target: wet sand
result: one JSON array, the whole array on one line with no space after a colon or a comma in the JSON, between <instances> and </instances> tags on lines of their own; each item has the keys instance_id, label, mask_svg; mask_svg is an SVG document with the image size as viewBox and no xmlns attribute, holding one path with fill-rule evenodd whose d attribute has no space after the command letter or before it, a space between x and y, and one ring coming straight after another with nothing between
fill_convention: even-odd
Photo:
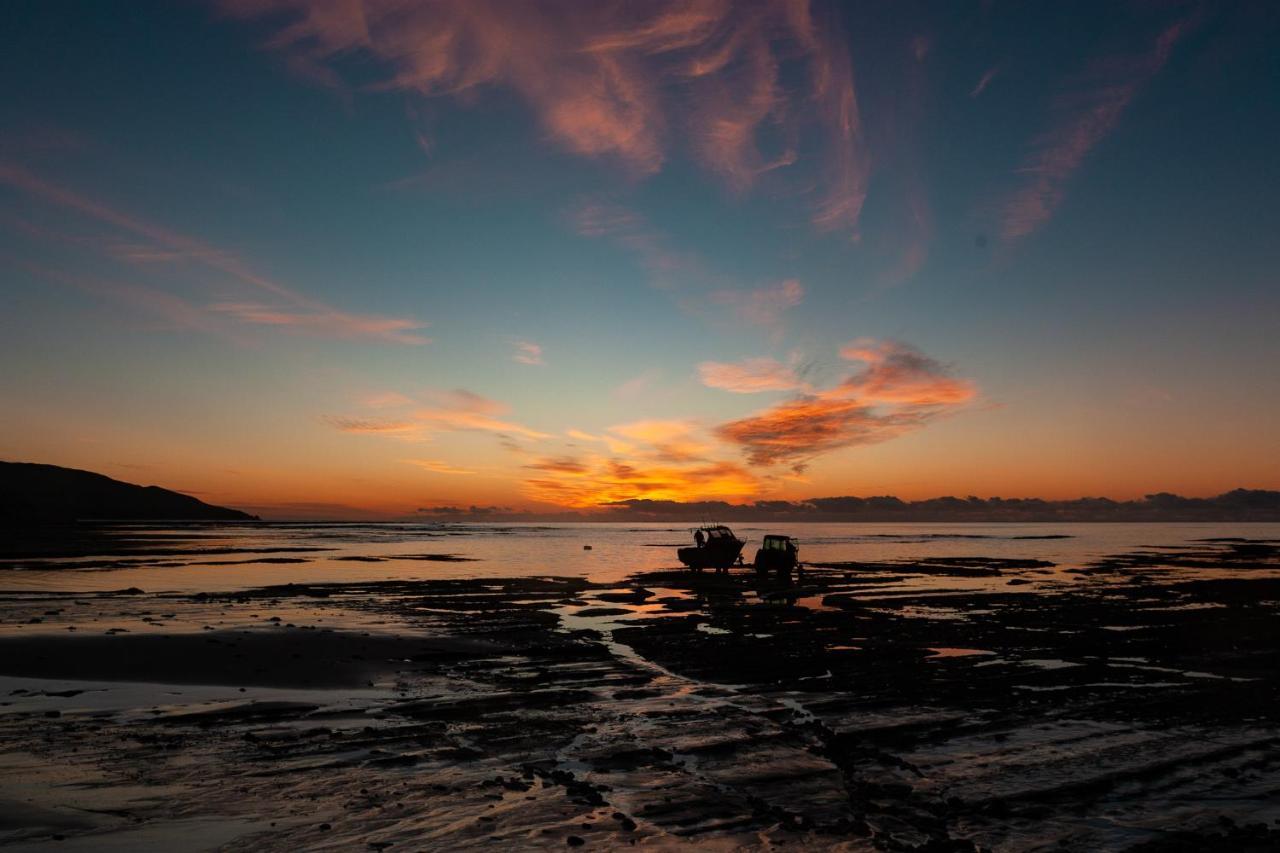
<instances>
[{"instance_id":1,"label":"wet sand","mask_svg":"<svg viewBox=\"0 0 1280 853\"><path fill-rule=\"evenodd\" d=\"M641 572L620 586L556 577L293 585L217 594L0 593L0 846L37 850L594 848L698 844L712 849L973 850L1274 850L1280 845L1280 557L1276 542L1207 541L1190 547L1146 549L1063 571L1036 560L977 558L816 565L789 587L741 569L728 576L671 571Z\"/></svg>"}]
</instances>

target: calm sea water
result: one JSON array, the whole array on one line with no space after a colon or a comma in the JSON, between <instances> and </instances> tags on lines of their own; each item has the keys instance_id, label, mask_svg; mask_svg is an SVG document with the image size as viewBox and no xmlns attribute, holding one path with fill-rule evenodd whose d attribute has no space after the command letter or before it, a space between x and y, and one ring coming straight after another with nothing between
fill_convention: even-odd
<instances>
[{"instance_id":1,"label":"calm sea water","mask_svg":"<svg viewBox=\"0 0 1280 853\"><path fill-rule=\"evenodd\" d=\"M98 556L20 561L0 573L0 591L92 591L137 587L149 592L223 591L286 583L536 576L580 576L612 584L635 572L679 566L674 549L692 542L688 525L618 523L610 524L378 524L112 525ZM793 523L779 526L732 525L739 536L749 540L744 553L749 562L765 533L787 533L800 539L802 560L813 562L911 560L932 557L986 557L1039 559L1055 563L1058 571L1079 567L1104 556L1157 546L1182 546L1210 537L1280 539L1280 524L1165 523L1151 524L933 524ZM413 558L423 555L448 555L467 559L453 563Z\"/></svg>"}]
</instances>

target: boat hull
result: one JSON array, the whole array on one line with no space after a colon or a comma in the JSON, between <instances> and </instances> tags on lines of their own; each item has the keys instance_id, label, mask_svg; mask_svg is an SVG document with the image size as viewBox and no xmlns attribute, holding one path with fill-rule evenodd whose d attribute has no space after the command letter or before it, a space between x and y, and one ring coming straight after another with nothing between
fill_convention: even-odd
<instances>
[{"instance_id":1,"label":"boat hull","mask_svg":"<svg viewBox=\"0 0 1280 853\"><path fill-rule=\"evenodd\" d=\"M717 569L727 569L738 561L745 543L739 542L709 545L702 547L686 547L678 549L677 556L682 563L692 569L712 568Z\"/></svg>"}]
</instances>

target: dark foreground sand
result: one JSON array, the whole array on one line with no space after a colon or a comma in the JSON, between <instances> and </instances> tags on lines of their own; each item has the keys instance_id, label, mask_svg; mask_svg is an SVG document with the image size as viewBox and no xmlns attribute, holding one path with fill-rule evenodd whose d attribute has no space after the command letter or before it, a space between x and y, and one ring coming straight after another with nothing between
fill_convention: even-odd
<instances>
[{"instance_id":1,"label":"dark foreground sand","mask_svg":"<svg viewBox=\"0 0 1280 853\"><path fill-rule=\"evenodd\" d=\"M738 574L649 573L620 588L560 578L293 586L216 596L155 596L135 591L90 595L0 595L0 846L45 850L322 850L677 847L693 842L709 849L1270 851L1280 848L1280 561L1275 543L1207 542L1201 547L1122 555L1075 574L1070 583L1045 583L1043 563L983 559L816 567L791 588Z\"/></svg>"}]
</instances>

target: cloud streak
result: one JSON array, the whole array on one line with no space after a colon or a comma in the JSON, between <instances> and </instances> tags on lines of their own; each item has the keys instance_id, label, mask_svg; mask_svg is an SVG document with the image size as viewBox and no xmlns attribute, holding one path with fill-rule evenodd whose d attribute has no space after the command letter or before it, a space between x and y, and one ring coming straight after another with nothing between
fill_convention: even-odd
<instances>
[{"instance_id":1,"label":"cloud streak","mask_svg":"<svg viewBox=\"0 0 1280 853\"><path fill-rule=\"evenodd\" d=\"M253 303L216 303L208 307L211 311L232 317L246 324L273 326L301 333L339 339L373 339L397 343L418 345L429 343L430 339L417 333L422 324L412 320L371 315L353 315L335 311L294 311Z\"/></svg>"},{"instance_id":2,"label":"cloud streak","mask_svg":"<svg viewBox=\"0 0 1280 853\"><path fill-rule=\"evenodd\" d=\"M423 402L429 404L406 412L402 417L382 418L327 416L323 420L343 432L384 435L410 440L428 440L438 432L486 432L498 434L508 441L512 435L535 440L550 438L548 434L504 418L510 411L509 406L463 389L455 389L451 391L428 394ZM402 395L383 395L369 404L373 408L397 407L405 411L419 402Z\"/></svg>"},{"instance_id":3,"label":"cloud streak","mask_svg":"<svg viewBox=\"0 0 1280 853\"><path fill-rule=\"evenodd\" d=\"M1134 99L1165 65L1175 46L1194 27L1195 19L1183 19L1166 28L1146 51L1138 54L1112 56L1091 64L1083 76L1084 85L1077 90L1060 96L1053 104L1051 124L1035 141L1034 149L1018 170L1025 178L1025 183L1004 202L1001 213L1000 232L1005 241L1027 237L1049 220L1065 196L1067 184L1092 150L1113 131Z\"/></svg>"},{"instance_id":4,"label":"cloud streak","mask_svg":"<svg viewBox=\"0 0 1280 853\"><path fill-rule=\"evenodd\" d=\"M277 301L277 305L226 302L215 304L210 310L235 317L245 322L302 329L346 339L366 339L398 344L421 345L430 340L417 332L424 324L414 320L355 314L344 312L265 277L250 269L232 254L209 246L196 239L114 209L86 196L44 180L16 164L0 160L0 182L41 200L145 239L151 246L126 245L122 251L117 245L109 254L125 253L118 258L143 262L183 260L200 263L261 294L266 294Z\"/></svg>"},{"instance_id":5,"label":"cloud streak","mask_svg":"<svg viewBox=\"0 0 1280 853\"><path fill-rule=\"evenodd\" d=\"M716 362L710 361L699 364L698 375L703 384L709 387L742 394L794 390L805 387L791 367L771 358L753 358L734 363Z\"/></svg>"}]
</instances>

